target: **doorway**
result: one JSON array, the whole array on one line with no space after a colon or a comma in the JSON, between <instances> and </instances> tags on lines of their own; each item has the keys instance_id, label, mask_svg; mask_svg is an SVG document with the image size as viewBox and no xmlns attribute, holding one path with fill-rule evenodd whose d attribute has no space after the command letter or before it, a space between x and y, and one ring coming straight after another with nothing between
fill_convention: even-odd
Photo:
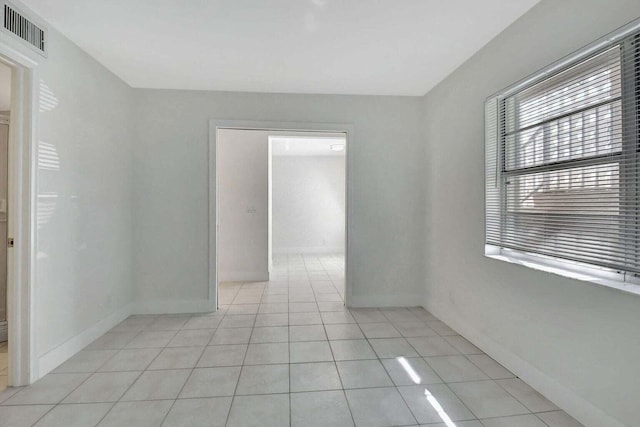
<instances>
[{"instance_id":1,"label":"doorway","mask_svg":"<svg viewBox=\"0 0 640 427\"><path fill-rule=\"evenodd\" d=\"M310 282L317 302L344 302L345 226L346 175L345 170L346 134L296 133L269 134L269 264L270 280L287 279L290 284L296 282Z\"/></svg>"},{"instance_id":2,"label":"doorway","mask_svg":"<svg viewBox=\"0 0 640 427\"><path fill-rule=\"evenodd\" d=\"M260 296L268 286L283 288L288 286L291 293L288 302L349 305L350 286L348 262L349 207L348 153L347 146L352 140L353 129L347 125L288 124L245 122L211 122L210 154L211 187L210 198L210 222L216 226L210 228L210 301L223 306L244 300L248 305L261 303ZM269 299L283 303L282 288Z\"/></svg>"}]
</instances>

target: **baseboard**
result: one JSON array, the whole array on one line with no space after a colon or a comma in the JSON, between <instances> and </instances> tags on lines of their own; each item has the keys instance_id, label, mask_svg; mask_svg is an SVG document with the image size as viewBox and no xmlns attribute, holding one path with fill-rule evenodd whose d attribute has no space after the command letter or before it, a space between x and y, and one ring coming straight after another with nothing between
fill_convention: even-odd
<instances>
[{"instance_id":1,"label":"baseboard","mask_svg":"<svg viewBox=\"0 0 640 427\"><path fill-rule=\"evenodd\" d=\"M160 301L138 302L135 303L133 309L132 314L171 314L194 313L206 313L216 311L216 307L208 300L187 300L177 301L172 300L168 301Z\"/></svg>"},{"instance_id":2,"label":"baseboard","mask_svg":"<svg viewBox=\"0 0 640 427\"><path fill-rule=\"evenodd\" d=\"M422 295L416 294L395 294L391 295L368 295L364 296L352 295L349 301L351 308L367 308L374 307L378 308L383 307L412 307L419 306L419 302L422 301Z\"/></svg>"},{"instance_id":3,"label":"baseboard","mask_svg":"<svg viewBox=\"0 0 640 427\"><path fill-rule=\"evenodd\" d=\"M276 255L303 254L333 254L344 253L345 249L344 244L343 246L331 247L324 246L312 247L295 247L273 248L273 254Z\"/></svg>"},{"instance_id":4,"label":"baseboard","mask_svg":"<svg viewBox=\"0 0 640 427\"><path fill-rule=\"evenodd\" d=\"M268 272L253 272L234 271L230 272L220 272L218 276L218 282L246 282L265 281L269 280Z\"/></svg>"},{"instance_id":5,"label":"baseboard","mask_svg":"<svg viewBox=\"0 0 640 427\"><path fill-rule=\"evenodd\" d=\"M133 304L128 305L117 311L86 329L82 332L66 341L38 358L38 367L37 378L41 378L45 375L50 372L108 331L132 314Z\"/></svg>"},{"instance_id":6,"label":"baseboard","mask_svg":"<svg viewBox=\"0 0 640 427\"><path fill-rule=\"evenodd\" d=\"M557 381L519 357L506 348L459 317L454 309L438 302L425 303L424 308L454 329L468 340L527 383L585 426L593 426L624 427L624 424L617 420Z\"/></svg>"}]
</instances>

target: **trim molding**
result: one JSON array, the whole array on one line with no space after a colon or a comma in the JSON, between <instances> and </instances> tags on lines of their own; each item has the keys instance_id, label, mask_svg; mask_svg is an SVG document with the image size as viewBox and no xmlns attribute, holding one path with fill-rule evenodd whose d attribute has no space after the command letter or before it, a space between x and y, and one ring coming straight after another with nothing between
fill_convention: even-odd
<instances>
[{"instance_id":1,"label":"trim molding","mask_svg":"<svg viewBox=\"0 0 640 427\"><path fill-rule=\"evenodd\" d=\"M179 301L169 300L160 300L134 303L131 314L172 314L195 313L205 313L217 311L215 306L209 299L202 299L200 300L183 300Z\"/></svg>"},{"instance_id":2,"label":"trim molding","mask_svg":"<svg viewBox=\"0 0 640 427\"><path fill-rule=\"evenodd\" d=\"M39 378L41 378L63 363L91 343L132 314L133 304L128 304L123 308L115 312L94 324L77 335L71 338L38 358L38 370Z\"/></svg>"},{"instance_id":3,"label":"trim molding","mask_svg":"<svg viewBox=\"0 0 640 427\"><path fill-rule=\"evenodd\" d=\"M456 312L454 308L440 301L428 303L428 298L423 307L446 323L472 343L523 380L585 426L598 426L625 427L622 423L543 372L513 353L505 347L463 320Z\"/></svg>"}]
</instances>

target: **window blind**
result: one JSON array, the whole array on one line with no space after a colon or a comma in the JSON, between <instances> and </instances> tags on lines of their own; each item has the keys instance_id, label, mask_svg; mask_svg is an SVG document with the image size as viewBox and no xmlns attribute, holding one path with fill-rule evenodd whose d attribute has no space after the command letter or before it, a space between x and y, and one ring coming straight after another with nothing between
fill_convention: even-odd
<instances>
[{"instance_id":1,"label":"window blind","mask_svg":"<svg viewBox=\"0 0 640 427\"><path fill-rule=\"evenodd\" d=\"M593 265L625 273L640 274L640 151L639 140L640 70L640 36L635 33L571 63L550 75L546 74L514 93L490 98L485 104L486 178L486 204L485 219L486 243L501 248L510 249Z\"/></svg>"}]
</instances>

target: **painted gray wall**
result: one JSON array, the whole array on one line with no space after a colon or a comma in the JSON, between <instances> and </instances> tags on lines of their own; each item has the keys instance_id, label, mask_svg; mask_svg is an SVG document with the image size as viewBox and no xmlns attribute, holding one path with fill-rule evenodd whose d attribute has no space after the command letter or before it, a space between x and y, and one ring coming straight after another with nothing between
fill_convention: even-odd
<instances>
[{"instance_id":1,"label":"painted gray wall","mask_svg":"<svg viewBox=\"0 0 640 427\"><path fill-rule=\"evenodd\" d=\"M488 96L612 31L640 15L640 3L636 0L548 0L542 2L492 41L428 94L424 100L425 115L423 119L427 148L426 257L426 272L424 305L535 386L553 398L587 425L614 425L607 415L626 425L640 425L640 407L637 402L640 373L640 341L638 333L640 322L640 297L600 286L483 258L484 226L484 139L483 103Z\"/></svg>"},{"instance_id":2,"label":"painted gray wall","mask_svg":"<svg viewBox=\"0 0 640 427\"><path fill-rule=\"evenodd\" d=\"M38 354L42 355L129 304L133 297L132 231L133 227L132 182L132 90L104 67L54 30L49 29L49 56L39 67L41 98L39 121L40 160L37 172L37 207L38 227L36 237L36 304L38 340ZM57 156L59 164L57 170L44 156L53 153Z\"/></svg>"},{"instance_id":3,"label":"painted gray wall","mask_svg":"<svg viewBox=\"0 0 640 427\"><path fill-rule=\"evenodd\" d=\"M207 234L208 220L208 123L210 119L221 119L335 123L352 123L355 129L355 140L348 146L352 157L353 200L351 205L354 257L350 260L353 274L353 303L360 305L412 305L421 300L424 271L423 234L425 204L422 185L424 149L421 128L421 97L393 97L270 94L136 89L135 202L135 236L137 301L160 303L182 300L202 300L207 298L208 282Z\"/></svg>"},{"instance_id":4,"label":"painted gray wall","mask_svg":"<svg viewBox=\"0 0 640 427\"><path fill-rule=\"evenodd\" d=\"M273 156L273 254L292 253L344 253L345 237L345 156Z\"/></svg>"}]
</instances>

